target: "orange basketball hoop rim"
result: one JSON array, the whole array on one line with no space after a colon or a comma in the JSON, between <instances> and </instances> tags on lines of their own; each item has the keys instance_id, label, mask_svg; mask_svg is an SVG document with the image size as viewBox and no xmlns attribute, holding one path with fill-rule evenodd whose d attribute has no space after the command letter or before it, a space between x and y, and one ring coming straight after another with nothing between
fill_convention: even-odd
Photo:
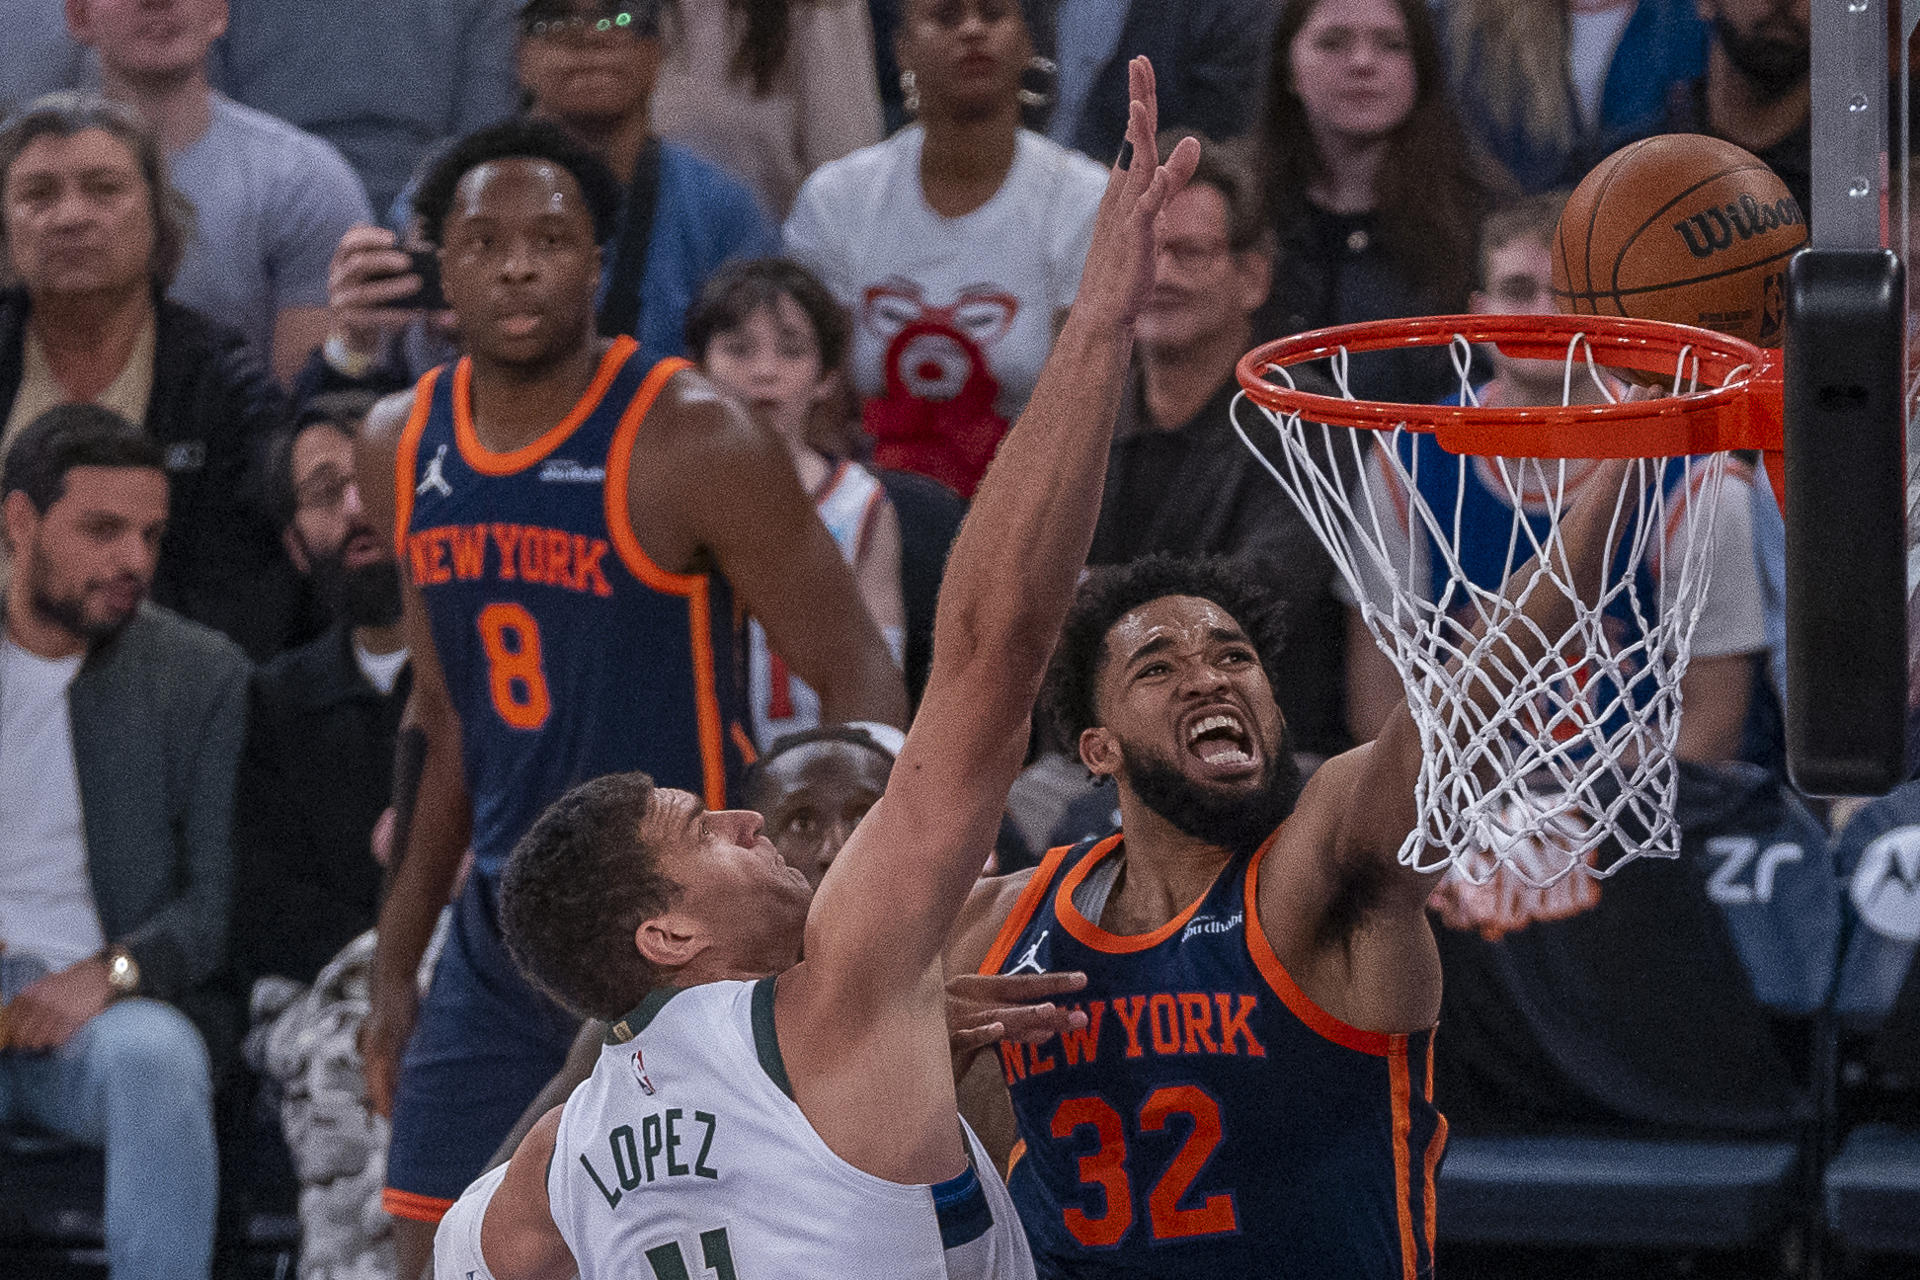
<instances>
[{"instance_id":1,"label":"orange basketball hoop rim","mask_svg":"<svg viewBox=\"0 0 1920 1280\"><path fill-rule=\"evenodd\" d=\"M1264 343L1240 360L1236 375L1249 398L1270 411L1328 425L1390 431L1397 427L1433 434L1443 450L1458 455L1547 458L1674 457L1737 450L1764 452L1777 497L1783 480L1782 366L1779 353L1712 330L1658 321L1589 315L1461 315L1366 322L1320 329ZM1609 404L1514 407L1423 405L1349 399L1299 390L1273 377L1287 366L1357 353L1449 345L1457 339L1493 345L1509 357L1573 362L1589 353L1594 366L1659 377L1672 387L1698 388Z\"/></svg>"}]
</instances>

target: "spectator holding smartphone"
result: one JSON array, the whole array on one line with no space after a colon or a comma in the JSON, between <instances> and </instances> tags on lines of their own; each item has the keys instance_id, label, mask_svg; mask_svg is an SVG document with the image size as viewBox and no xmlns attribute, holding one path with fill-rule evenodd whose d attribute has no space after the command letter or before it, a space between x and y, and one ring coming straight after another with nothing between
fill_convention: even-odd
<instances>
[{"instance_id":1,"label":"spectator holding smartphone","mask_svg":"<svg viewBox=\"0 0 1920 1280\"><path fill-rule=\"evenodd\" d=\"M437 254L419 241L411 226L404 241L385 227L358 225L345 232L333 254L328 275L328 330L326 340L296 377L292 390L295 402L303 405L317 395L351 390L385 394L409 388L427 371L456 357L457 321L439 292Z\"/></svg>"}]
</instances>

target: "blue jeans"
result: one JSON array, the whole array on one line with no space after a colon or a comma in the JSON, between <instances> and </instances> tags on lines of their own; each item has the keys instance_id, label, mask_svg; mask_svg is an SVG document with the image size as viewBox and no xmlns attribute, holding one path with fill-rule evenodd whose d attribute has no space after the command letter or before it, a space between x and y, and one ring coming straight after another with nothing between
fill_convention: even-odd
<instances>
[{"instance_id":1,"label":"blue jeans","mask_svg":"<svg viewBox=\"0 0 1920 1280\"><path fill-rule=\"evenodd\" d=\"M211 1265L217 1198L217 1167L208 1054L197 1028L174 1007L144 998L117 1001L85 1025L65 1046L47 1053L0 1052L0 1123L26 1121L105 1151L104 1227L110 1271L114 1280L207 1280ZM22 961L2 959L9 993L19 990Z\"/></svg>"}]
</instances>

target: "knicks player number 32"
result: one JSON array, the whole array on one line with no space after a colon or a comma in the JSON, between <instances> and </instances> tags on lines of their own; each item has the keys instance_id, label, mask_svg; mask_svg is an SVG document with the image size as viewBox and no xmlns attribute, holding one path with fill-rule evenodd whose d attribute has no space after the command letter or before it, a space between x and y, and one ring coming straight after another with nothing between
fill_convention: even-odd
<instances>
[{"instance_id":1,"label":"knicks player number 32","mask_svg":"<svg viewBox=\"0 0 1920 1280\"><path fill-rule=\"evenodd\" d=\"M538 730L545 724L551 711L551 696L543 669L539 628L536 620L527 609L516 603L493 603L481 609L476 622L488 664L490 696L497 713L510 728L529 731Z\"/></svg>"},{"instance_id":2,"label":"knicks player number 32","mask_svg":"<svg viewBox=\"0 0 1920 1280\"><path fill-rule=\"evenodd\" d=\"M1139 1129L1148 1133L1166 1131L1184 1117L1191 1125L1187 1138L1146 1197L1152 1239L1169 1241L1237 1230L1237 1217L1232 1193L1209 1194L1199 1206L1181 1208L1181 1203L1223 1137L1220 1109L1213 1097L1196 1085L1183 1084L1158 1087L1144 1100L1139 1113ZM1056 1139L1067 1139L1083 1128L1090 1128L1098 1138L1096 1148L1078 1158L1081 1182L1101 1189L1106 1202L1105 1211L1096 1217L1074 1206L1063 1209L1064 1224L1078 1242L1091 1248L1118 1244L1132 1226L1134 1210L1125 1131L1120 1113L1101 1096L1087 1095L1063 1099L1055 1110L1049 1129Z\"/></svg>"}]
</instances>

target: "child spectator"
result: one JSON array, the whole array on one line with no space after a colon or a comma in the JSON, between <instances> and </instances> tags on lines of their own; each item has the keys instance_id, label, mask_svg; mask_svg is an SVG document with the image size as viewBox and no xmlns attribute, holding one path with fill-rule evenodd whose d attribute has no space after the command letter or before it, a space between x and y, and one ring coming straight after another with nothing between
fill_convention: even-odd
<instances>
[{"instance_id":1,"label":"child spectator","mask_svg":"<svg viewBox=\"0 0 1920 1280\"><path fill-rule=\"evenodd\" d=\"M787 445L803 488L813 497L817 511L854 573L867 609L898 662L902 656L903 622L900 525L878 477L855 461L826 455L808 443L808 424L822 410L839 403L848 342L847 317L821 283L803 268L784 259L762 259L728 265L710 279L688 319L687 347L708 377L736 398L759 424L776 432ZM764 751L779 737L820 725L819 698L770 647L765 631L756 620L750 628L749 685L756 740Z\"/></svg>"},{"instance_id":2,"label":"child spectator","mask_svg":"<svg viewBox=\"0 0 1920 1280\"><path fill-rule=\"evenodd\" d=\"M745 180L768 211L783 218L805 177L819 166L881 140L881 117L868 12L863 0L672 0L665 17L663 58L651 111L655 129Z\"/></svg>"},{"instance_id":3,"label":"child spectator","mask_svg":"<svg viewBox=\"0 0 1920 1280\"><path fill-rule=\"evenodd\" d=\"M1678 684L1685 710L1674 751L1680 759L1711 764L1743 759L1762 765L1778 764L1780 721L1764 675L1769 626L1753 541L1752 470L1743 460L1731 457L1716 500L1711 547L1712 563L1692 640L1690 661ZM1499 586L1514 521L1514 499L1503 476L1486 459L1473 459L1465 478L1430 436L1402 440L1402 463L1414 469L1429 507L1463 521L1458 550L1461 567L1483 588ZM1488 216L1482 234L1480 287L1470 301L1476 313L1507 314L1551 313L1552 239L1565 198L1549 194L1525 200ZM1491 357L1494 377L1475 388L1474 402L1489 407L1601 402L1602 392L1583 371L1567 383L1562 360L1517 359L1494 351ZM1364 625L1349 628L1349 713L1357 738L1371 738L1403 691ZM1423 532L1393 547L1399 581L1422 584L1433 599L1449 571ZM1402 484L1377 450L1366 471L1374 511L1405 511ZM1646 569L1657 585L1663 563L1679 569L1682 546L1673 542L1666 557L1650 557ZM1567 462L1568 502L1594 464L1583 459ZM1639 624L1621 603L1607 617L1620 636ZM1535 527L1545 527L1542 510L1525 494ZM1369 582L1367 592L1384 605L1385 582ZM1453 494L1464 484L1466 496L1457 509Z\"/></svg>"},{"instance_id":4,"label":"child spectator","mask_svg":"<svg viewBox=\"0 0 1920 1280\"><path fill-rule=\"evenodd\" d=\"M1474 236L1500 181L1478 163L1447 95L1433 23L1424 0L1286 0L1275 28L1259 152L1267 167L1267 203L1279 237L1272 296L1255 320L1255 337L1268 338L1336 324L1459 312L1472 288ZM1369 355L1353 357L1351 387L1357 398L1429 404L1453 388L1443 349L1421 358Z\"/></svg>"},{"instance_id":5,"label":"child spectator","mask_svg":"<svg viewBox=\"0 0 1920 1280\"><path fill-rule=\"evenodd\" d=\"M806 182L784 229L788 253L812 269L856 319L850 370L880 467L918 472L970 497L1009 424L1023 408L1052 345L1055 324L1075 297L1106 175L1101 165L1020 126L1021 77L1033 54L1029 31L1017 0L906 0L896 44L904 85L920 120L887 140L823 167Z\"/></svg>"}]
</instances>

